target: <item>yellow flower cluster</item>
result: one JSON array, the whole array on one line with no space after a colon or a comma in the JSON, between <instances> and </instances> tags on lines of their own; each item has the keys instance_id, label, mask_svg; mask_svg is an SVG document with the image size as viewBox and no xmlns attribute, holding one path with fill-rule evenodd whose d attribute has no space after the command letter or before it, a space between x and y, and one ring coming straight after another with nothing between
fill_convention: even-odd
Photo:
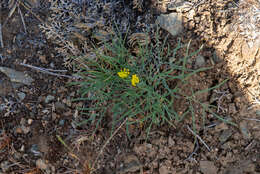
<instances>
[{"instance_id":1,"label":"yellow flower cluster","mask_svg":"<svg viewBox=\"0 0 260 174\"><path fill-rule=\"evenodd\" d=\"M133 86L136 86L137 83L139 83L139 77L135 74L133 75L132 76L131 82Z\"/></svg>"},{"instance_id":2,"label":"yellow flower cluster","mask_svg":"<svg viewBox=\"0 0 260 174\"><path fill-rule=\"evenodd\" d=\"M127 78L129 74L130 74L129 69L124 68L123 71L121 68L121 71L117 73L120 78ZM138 84L140 82L139 77L135 74L133 75L132 76L131 82L133 86L137 86L135 85Z\"/></svg>"},{"instance_id":3,"label":"yellow flower cluster","mask_svg":"<svg viewBox=\"0 0 260 174\"><path fill-rule=\"evenodd\" d=\"M130 74L129 69L124 68L124 70L120 69L122 70L119 72L118 71L118 76L122 78L127 78L129 74Z\"/></svg>"}]
</instances>

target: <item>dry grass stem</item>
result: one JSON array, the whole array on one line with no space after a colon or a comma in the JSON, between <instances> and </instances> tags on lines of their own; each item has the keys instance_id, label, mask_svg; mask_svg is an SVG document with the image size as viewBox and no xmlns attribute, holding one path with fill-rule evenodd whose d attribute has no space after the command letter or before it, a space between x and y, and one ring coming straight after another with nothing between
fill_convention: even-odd
<instances>
[{"instance_id":1,"label":"dry grass stem","mask_svg":"<svg viewBox=\"0 0 260 174\"><path fill-rule=\"evenodd\" d=\"M3 24L3 28L5 26L8 21L12 16L16 9L18 5L18 2L13 3L10 7L11 9L8 15L8 16Z\"/></svg>"},{"instance_id":2,"label":"dry grass stem","mask_svg":"<svg viewBox=\"0 0 260 174\"><path fill-rule=\"evenodd\" d=\"M207 146L207 145L202 139L199 135L198 135L191 129L190 128L187 124L187 129L197 138L199 139L202 144L206 147L209 152L212 150Z\"/></svg>"},{"instance_id":3,"label":"dry grass stem","mask_svg":"<svg viewBox=\"0 0 260 174\"><path fill-rule=\"evenodd\" d=\"M227 98L229 94L229 91L225 91L221 92L223 91L214 90L214 91L216 94L220 94L222 95L218 98L217 99L217 113L221 112L220 111L220 110L225 111L221 106L222 99L225 97Z\"/></svg>"},{"instance_id":4,"label":"dry grass stem","mask_svg":"<svg viewBox=\"0 0 260 174\"><path fill-rule=\"evenodd\" d=\"M187 159L184 160L195 161L197 164L197 160L192 156L197 155L197 152L199 148L199 144L197 138L195 141L195 147L193 151L189 156Z\"/></svg>"},{"instance_id":5,"label":"dry grass stem","mask_svg":"<svg viewBox=\"0 0 260 174\"><path fill-rule=\"evenodd\" d=\"M19 6L18 7L18 11L21 17L22 22L25 32L26 34L27 32L26 25L24 19L24 18Z\"/></svg>"},{"instance_id":6,"label":"dry grass stem","mask_svg":"<svg viewBox=\"0 0 260 174\"><path fill-rule=\"evenodd\" d=\"M247 120L260 122L260 119L248 118L243 118L241 119Z\"/></svg>"},{"instance_id":7,"label":"dry grass stem","mask_svg":"<svg viewBox=\"0 0 260 174\"><path fill-rule=\"evenodd\" d=\"M39 71L43 73L45 73L51 75L62 77L70 78L75 79L80 79L77 77L67 75L54 73L55 72L64 72L67 70L55 70L47 69L43 68L30 65L22 63L20 63L20 65L31 68L32 69L34 69ZM49 72L52 71L54 72Z\"/></svg>"},{"instance_id":8,"label":"dry grass stem","mask_svg":"<svg viewBox=\"0 0 260 174\"><path fill-rule=\"evenodd\" d=\"M113 133L105 143L102 147L93 164L91 168L93 170L97 162L97 161L103 152L105 148L109 143L111 140L115 135L121 128L126 122L128 119L125 119L124 122L121 123L121 124Z\"/></svg>"},{"instance_id":9,"label":"dry grass stem","mask_svg":"<svg viewBox=\"0 0 260 174\"><path fill-rule=\"evenodd\" d=\"M4 47L3 39L2 36L2 31L1 18L0 20L0 45L3 49Z\"/></svg>"}]
</instances>

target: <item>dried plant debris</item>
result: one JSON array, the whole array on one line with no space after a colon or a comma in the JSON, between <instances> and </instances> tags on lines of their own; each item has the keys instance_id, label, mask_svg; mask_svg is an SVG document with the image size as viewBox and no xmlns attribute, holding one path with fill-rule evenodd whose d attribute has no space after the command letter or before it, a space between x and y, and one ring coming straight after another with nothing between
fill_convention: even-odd
<instances>
[{"instance_id":1,"label":"dried plant debris","mask_svg":"<svg viewBox=\"0 0 260 174\"><path fill-rule=\"evenodd\" d=\"M90 36L100 27L104 26L106 22L103 17L100 13L98 13L100 5L95 1L70 1L62 0L60 1L51 1L50 8L51 13L48 19L49 25L41 24L40 27L45 33L48 39L50 39L54 42L60 46L57 50L62 55L68 59L69 59L70 55L78 56L87 52L90 48L85 45L91 45Z\"/></svg>"},{"instance_id":2,"label":"dried plant debris","mask_svg":"<svg viewBox=\"0 0 260 174\"><path fill-rule=\"evenodd\" d=\"M139 44L143 46L148 43L150 43L151 39L150 39L149 35L148 35L145 33L133 33L133 34L129 36L128 44L133 47L138 46L139 46Z\"/></svg>"},{"instance_id":3,"label":"dried plant debris","mask_svg":"<svg viewBox=\"0 0 260 174\"><path fill-rule=\"evenodd\" d=\"M44 24L39 24L42 31L46 34L47 38L53 40L51 41L60 46L55 48L65 59L65 65L71 66L71 55L78 56L91 52L93 43L98 44L112 39L108 36L113 34L116 30L121 33L134 32L142 32L147 30L150 26L149 21L153 16L148 14L139 17L136 22L137 14L133 11L141 10L143 2L141 1L136 1L128 3L122 0L102 0L98 1L94 0L74 0L70 1L66 0L54 0L50 2L50 14L47 20L48 25ZM135 25L130 25L130 23Z\"/></svg>"}]
</instances>

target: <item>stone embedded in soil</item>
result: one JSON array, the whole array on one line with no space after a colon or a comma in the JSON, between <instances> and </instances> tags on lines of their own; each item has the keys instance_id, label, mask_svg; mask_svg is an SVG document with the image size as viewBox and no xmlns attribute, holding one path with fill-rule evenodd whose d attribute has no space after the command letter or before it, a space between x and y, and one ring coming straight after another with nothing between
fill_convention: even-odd
<instances>
[{"instance_id":1,"label":"stone embedded in soil","mask_svg":"<svg viewBox=\"0 0 260 174\"><path fill-rule=\"evenodd\" d=\"M200 169L203 174L217 174L217 169L213 162L209 161L200 161Z\"/></svg>"},{"instance_id":2,"label":"stone embedded in soil","mask_svg":"<svg viewBox=\"0 0 260 174\"><path fill-rule=\"evenodd\" d=\"M30 149L29 151L32 153L33 153L34 156L41 156L42 154L39 150L39 149L37 144L33 144Z\"/></svg>"},{"instance_id":3,"label":"stone embedded in soil","mask_svg":"<svg viewBox=\"0 0 260 174\"><path fill-rule=\"evenodd\" d=\"M124 174L130 172L135 172L139 170L141 170L142 166L142 165L139 161L137 157L134 155L131 154L124 157L124 162L123 166L118 169L117 172L117 173L122 174Z\"/></svg>"},{"instance_id":4,"label":"stone embedded in soil","mask_svg":"<svg viewBox=\"0 0 260 174\"><path fill-rule=\"evenodd\" d=\"M17 71L10 68L4 67L0 67L0 71L4 73L9 77L12 82L22 83L26 85L31 85L31 84L34 80L28 75L23 72Z\"/></svg>"},{"instance_id":5,"label":"stone embedded in soil","mask_svg":"<svg viewBox=\"0 0 260 174\"><path fill-rule=\"evenodd\" d=\"M4 104L0 104L0 111L4 111L6 107L6 105Z\"/></svg>"},{"instance_id":6,"label":"stone embedded in soil","mask_svg":"<svg viewBox=\"0 0 260 174\"><path fill-rule=\"evenodd\" d=\"M21 128L24 134L28 134L30 131L31 130L30 127L29 127L22 125Z\"/></svg>"},{"instance_id":7,"label":"stone embedded in soil","mask_svg":"<svg viewBox=\"0 0 260 174\"><path fill-rule=\"evenodd\" d=\"M159 174L168 174L172 172L168 170L167 166L164 165L160 167L159 170Z\"/></svg>"},{"instance_id":8,"label":"stone embedded in soil","mask_svg":"<svg viewBox=\"0 0 260 174\"><path fill-rule=\"evenodd\" d=\"M139 155L145 156L146 155L150 158L155 158L155 157L158 153L158 147L148 143L143 143L145 144L138 144L134 146L134 152Z\"/></svg>"},{"instance_id":9,"label":"stone embedded in soil","mask_svg":"<svg viewBox=\"0 0 260 174\"><path fill-rule=\"evenodd\" d=\"M64 126L65 122L66 121L62 119L62 120L59 121L59 125L62 126Z\"/></svg>"},{"instance_id":10,"label":"stone embedded in soil","mask_svg":"<svg viewBox=\"0 0 260 174\"><path fill-rule=\"evenodd\" d=\"M225 143L232 135L232 133L233 135L232 130L228 129L226 130L224 130L221 134L219 138L219 140L221 143Z\"/></svg>"},{"instance_id":11,"label":"stone embedded in soil","mask_svg":"<svg viewBox=\"0 0 260 174\"><path fill-rule=\"evenodd\" d=\"M175 142L171 136L169 136L168 141L168 145L170 146L174 146L175 144Z\"/></svg>"},{"instance_id":12,"label":"stone embedded in soil","mask_svg":"<svg viewBox=\"0 0 260 174\"><path fill-rule=\"evenodd\" d=\"M163 29L167 30L172 36L175 36L179 34L183 31L183 26L181 18L181 17L182 16L177 13L171 13L169 14L161 14L161 15L157 17L156 23L160 25Z\"/></svg>"},{"instance_id":13,"label":"stone embedded in soil","mask_svg":"<svg viewBox=\"0 0 260 174\"><path fill-rule=\"evenodd\" d=\"M7 172L9 168L10 165L8 161L3 161L0 165L1 168L3 172Z\"/></svg>"},{"instance_id":14,"label":"stone embedded in soil","mask_svg":"<svg viewBox=\"0 0 260 174\"><path fill-rule=\"evenodd\" d=\"M228 128L227 124L223 122L221 122L221 123L216 125L215 128L216 131L219 132L223 130L227 130Z\"/></svg>"},{"instance_id":15,"label":"stone embedded in soil","mask_svg":"<svg viewBox=\"0 0 260 174\"><path fill-rule=\"evenodd\" d=\"M215 64L220 63L222 60L219 56L218 57L215 50L213 53L212 60L213 60Z\"/></svg>"},{"instance_id":16,"label":"stone embedded in soil","mask_svg":"<svg viewBox=\"0 0 260 174\"><path fill-rule=\"evenodd\" d=\"M195 64L195 68L200 68L204 66L206 62L205 58L203 56L199 55L196 57Z\"/></svg>"},{"instance_id":17,"label":"stone embedded in soil","mask_svg":"<svg viewBox=\"0 0 260 174\"><path fill-rule=\"evenodd\" d=\"M26 94L22 92L18 92L20 93L17 93L18 97L19 97L20 101L24 100L24 99L26 96Z\"/></svg>"},{"instance_id":18,"label":"stone embedded in soil","mask_svg":"<svg viewBox=\"0 0 260 174\"><path fill-rule=\"evenodd\" d=\"M66 107L64 103L60 102L55 102L54 107L55 105L55 110L58 112L62 112L66 110Z\"/></svg>"},{"instance_id":19,"label":"stone embedded in soil","mask_svg":"<svg viewBox=\"0 0 260 174\"><path fill-rule=\"evenodd\" d=\"M36 162L36 164L37 168L38 168L44 171L44 173L49 174L53 173L52 172L51 167L49 164L48 165L46 161L42 159L38 159Z\"/></svg>"},{"instance_id":20,"label":"stone embedded in soil","mask_svg":"<svg viewBox=\"0 0 260 174\"><path fill-rule=\"evenodd\" d=\"M251 136L251 135L248 129L247 121L242 121L239 125L240 130L243 135L243 136L245 139L249 139Z\"/></svg>"},{"instance_id":21,"label":"stone embedded in soil","mask_svg":"<svg viewBox=\"0 0 260 174\"><path fill-rule=\"evenodd\" d=\"M48 103L54 100L56 98L54 96L50 95L48 95L45 99L45 103Z\"/></svg>"}]
</instances>

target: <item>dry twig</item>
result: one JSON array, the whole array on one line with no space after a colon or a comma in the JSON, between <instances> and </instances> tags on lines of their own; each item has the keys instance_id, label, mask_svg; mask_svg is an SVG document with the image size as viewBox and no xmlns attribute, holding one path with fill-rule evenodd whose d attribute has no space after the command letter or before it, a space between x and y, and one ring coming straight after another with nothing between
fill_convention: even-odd
<instances>
[{"instance_id":1,"label":"dry twig","mask_svg":"<svg viewBox=\"0 0 260 174\"><path fill-rule=\"evenodd\" d=\"M21 17L22 22L25 32L26 34L27 32L27 31L24 18L19 6L18 4L18 11Z\"/></svg>"},{"instance_id":2,"label":"dry twig","mask_svg":"<svg viewBox=\"0 0 260 174\"><path fill-rule=\"evenodd\" d=\"M20 65L31 68L32 69L38 70L39 71L43 73L45 73L51 75L62 77L70 78L75 79L79 79L79 77L76 77L67 75L54 73L55 72L66 72L66 70L54 70L43 68L30 65L22 63L20 63Z\"/></svg>"},{"instance_id":3,"label":"dry twig","mask_svg":"<svg viewBox=\"0 0 260 174\"><path fill-rule=\"evenodd\" d=\"M199 144L197 138L195 141L195 147L193 151L189 156L187 159L184 160L195 161L197 164L197 160L192 156L197 155L197 152L199 148Z\"/></svg>"},{"instance_id":4,"label":"dry twig","mask_svg":"<svg viewBox=\"0 0 260 174\"><path fill-rule=\"evenodd\" d=\"M208 151L212 151L211 150L207 145L202 139L199 135L197 135L193 130L192 131L188 125L187 124L187 129L197 138L199 139L202 144L206 147Z\"/></svg>"},{"instance_id":5,"label":"dry twig","mask_svg":"<svg viewBox=\"0 0 260 174\"><path fill-rule=\"evenodd\" d=\"M0 45L3 49L4 47L4 45L2 37L2 31L1 18L0 20Z\"/></svg>"},{"instance_id":6,"label":"dry twig","mask_svg":"<svg viewBox=\"0 0 260 174\"><path fill-rule=\"evenodd\" d=\"M247 120L260 122L260 119L250 118L243 118L241 119Z\"/></svg>"},{"instance_id":7,"label":"dry twig","mask_svg":"<svg viewBox=\"0 0 260 174\"><path fill-rule=\"evenodd\" d=\"M221 106L222 99L225 97L227 98L229 94L229 91L227 90L222 92L222 91L215 90L213 91L217 94L218 94L222 95L218 98L217 99L217 112L220 112L220 110L224 111L225 113L225 111Z\"/></svg>"},{"instance_id":8,"label":"dry twig","mask_svg":"<svg viewBox=\"0 0 260 174\"><path fill-rule=\"evenodd\" d=\"M18 2L14 2L14 0L10 5L11 10L10 10L8 15L4 23L3 22L3 27L7 24L8 20L12 17L13 13L15 12L18 5Z\"/></svg>"},{"instance_id":9,"label":"dry twig","mask_svg":"<svg viewBox=\"0 0 260 174\"><path fill-rule=\"evenodd\" d=\"M124 122L121 123L121 124L114 132L105 143L102 147L95 160L93 164L91 169L93 170L97 162L97 161L103 152L105 148L109 143L111 140L120 129L126 122L128 120L126 119L125 118Z\"/></svg>"}]
</instances>

